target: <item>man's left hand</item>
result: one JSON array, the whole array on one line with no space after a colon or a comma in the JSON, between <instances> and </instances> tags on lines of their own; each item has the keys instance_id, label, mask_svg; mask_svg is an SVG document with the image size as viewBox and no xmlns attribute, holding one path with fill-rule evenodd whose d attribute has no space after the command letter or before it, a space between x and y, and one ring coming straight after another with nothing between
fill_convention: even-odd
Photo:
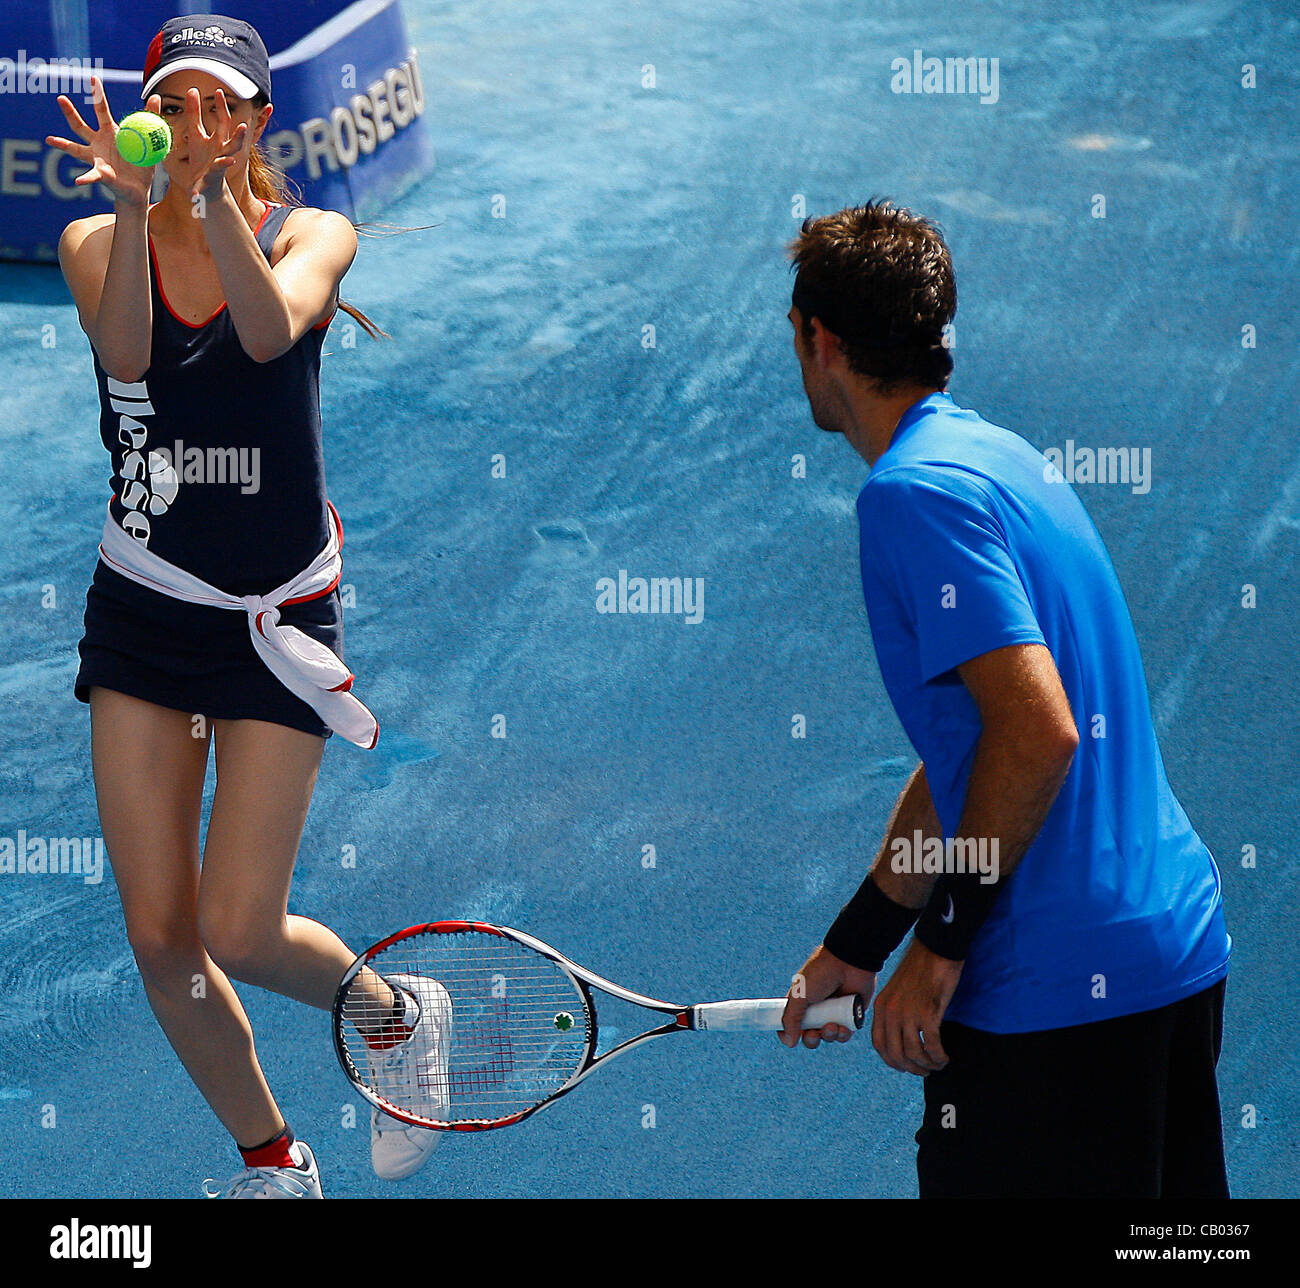
<instances>
[{"instance_id":1,"label":"man's left hand","mask_svg":"<svg viewBox=\"0 0 1300 1288\"><path fill-rule=\"evenodd\" d=\"M939 1039L940 1023L959 981L964 963L940 957L914 938L902 960L876 998L872 1026L872 1043L882 1059L892 1068L921 1076L938 1071L947 1065L948 1059Z\"/></svg>"}]
</instances>

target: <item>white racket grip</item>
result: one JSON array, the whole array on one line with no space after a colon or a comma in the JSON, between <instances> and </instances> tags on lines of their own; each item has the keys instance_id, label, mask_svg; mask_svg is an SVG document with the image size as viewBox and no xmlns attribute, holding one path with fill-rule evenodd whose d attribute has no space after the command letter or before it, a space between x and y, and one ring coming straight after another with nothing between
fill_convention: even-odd
<instances>
[{"instance_id":1,"label":"white racket grip","mask_svg":"<svg viewBox=\"0 0 1300 1288\"><path fill-rule=\"evenodd\" d=\"M782 1029L782 1017L788 998L735 1000L701 1004L693 1008L695 1029L715 1031L774 1031ZM862 999L856 995L828 999L810 1006L803 1017L802 1029L817 1029L829 1024L858 1029L862 1027L865 1009Z\"/></svg>"}]
</instances>

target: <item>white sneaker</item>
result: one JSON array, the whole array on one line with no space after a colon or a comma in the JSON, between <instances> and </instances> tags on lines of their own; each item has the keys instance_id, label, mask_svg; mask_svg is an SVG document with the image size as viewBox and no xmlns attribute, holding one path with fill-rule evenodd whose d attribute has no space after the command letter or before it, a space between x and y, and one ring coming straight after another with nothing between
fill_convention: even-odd
<instances>
[{"instance_id":1,"label":"white sneaker","mask_svg":"<svg viewBox=\"0 0 1300 1288\"><path fill-rule=\"evenodd\" d=\"M438 981L422 976L396 974L386 977L388 983L415 997L420 1015L410 1039L385 1051L367 1048L372 1083L398 1093L395 1098L430 1117L440 1117L449 1104L449 1080L448 1069L452 1024L452 1003L449 995ZM376 1108L371 1113L371 1160L376 1176L386 1180L402 1180L421 1168L440 1141L442 1132L406 1124Z\"/></svg>"},{"instance_id":2,"label":"white sneaker","mask_svg":"<svg viewBox=\"0 0 1300 1288\"><path fill-rule=\"evenodd\" d=\"M208 1197L264 1199L301 1198L323 1198L317 1164L312 1150L303 1142L295 1140L289 1151L303 1167L255 1167L246 1169L235 1176L224 1191L219 1193L208 1191L205 1184L204 1192Z\"/></svg>"}]
</instances>

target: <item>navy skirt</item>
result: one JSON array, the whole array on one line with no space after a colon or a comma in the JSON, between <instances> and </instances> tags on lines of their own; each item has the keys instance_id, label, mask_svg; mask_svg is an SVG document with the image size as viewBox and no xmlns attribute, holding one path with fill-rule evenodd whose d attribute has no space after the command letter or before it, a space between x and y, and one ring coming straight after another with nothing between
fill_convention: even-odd
<instances>
[{"instance_id":1,"label":"navy skirt","mask_svg":"<svg viewBox=\"0 0 1300 1288\"><path fill-rule=\"evenodd\" d=\"M246 612L188 603L141 585L111 570L100 560L87 594L84 635L79 645L80 664L74 687L76 698L88 704L90 687L97 685L166 707L218 719L259 719L327 738L333 733L316 712L281 683L254 651ZM337 587L327 595L280 609L280 621L297 627L343 658L343 616Z\"/></svg>"}]
</instances>

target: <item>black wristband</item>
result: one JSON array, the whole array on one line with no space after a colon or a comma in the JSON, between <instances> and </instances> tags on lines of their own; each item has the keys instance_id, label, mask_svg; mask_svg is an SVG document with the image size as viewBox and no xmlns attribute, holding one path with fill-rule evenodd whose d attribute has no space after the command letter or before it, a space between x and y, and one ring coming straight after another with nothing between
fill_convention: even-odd
<instances>
[{"instance_id":1,"label":"black wristband","mask_svg":"<svg viewBox=\"0 0 1300 1288\"><path fill-rule=\"evenodd\" d=\"M931 896L916 925L916 939L935 954L954 961L965 961L973 940L990 913L1003 886L1003 881L984 882L978 872L941 875L936 882Z\"/></svg>"},{"instance_id":2,"label":"black wristband","mask_svg":"<svg viewBox=\"0 0 1300 1288\"><path fill-rule=\"evenodd\" d=\"M823 944L835 957L858 969L879 972L890 955L906 935L919 915L920 910L907 908L887 898L869 874L855 895L844 907L824 937Z\"/></svg>"}]
</instances>

